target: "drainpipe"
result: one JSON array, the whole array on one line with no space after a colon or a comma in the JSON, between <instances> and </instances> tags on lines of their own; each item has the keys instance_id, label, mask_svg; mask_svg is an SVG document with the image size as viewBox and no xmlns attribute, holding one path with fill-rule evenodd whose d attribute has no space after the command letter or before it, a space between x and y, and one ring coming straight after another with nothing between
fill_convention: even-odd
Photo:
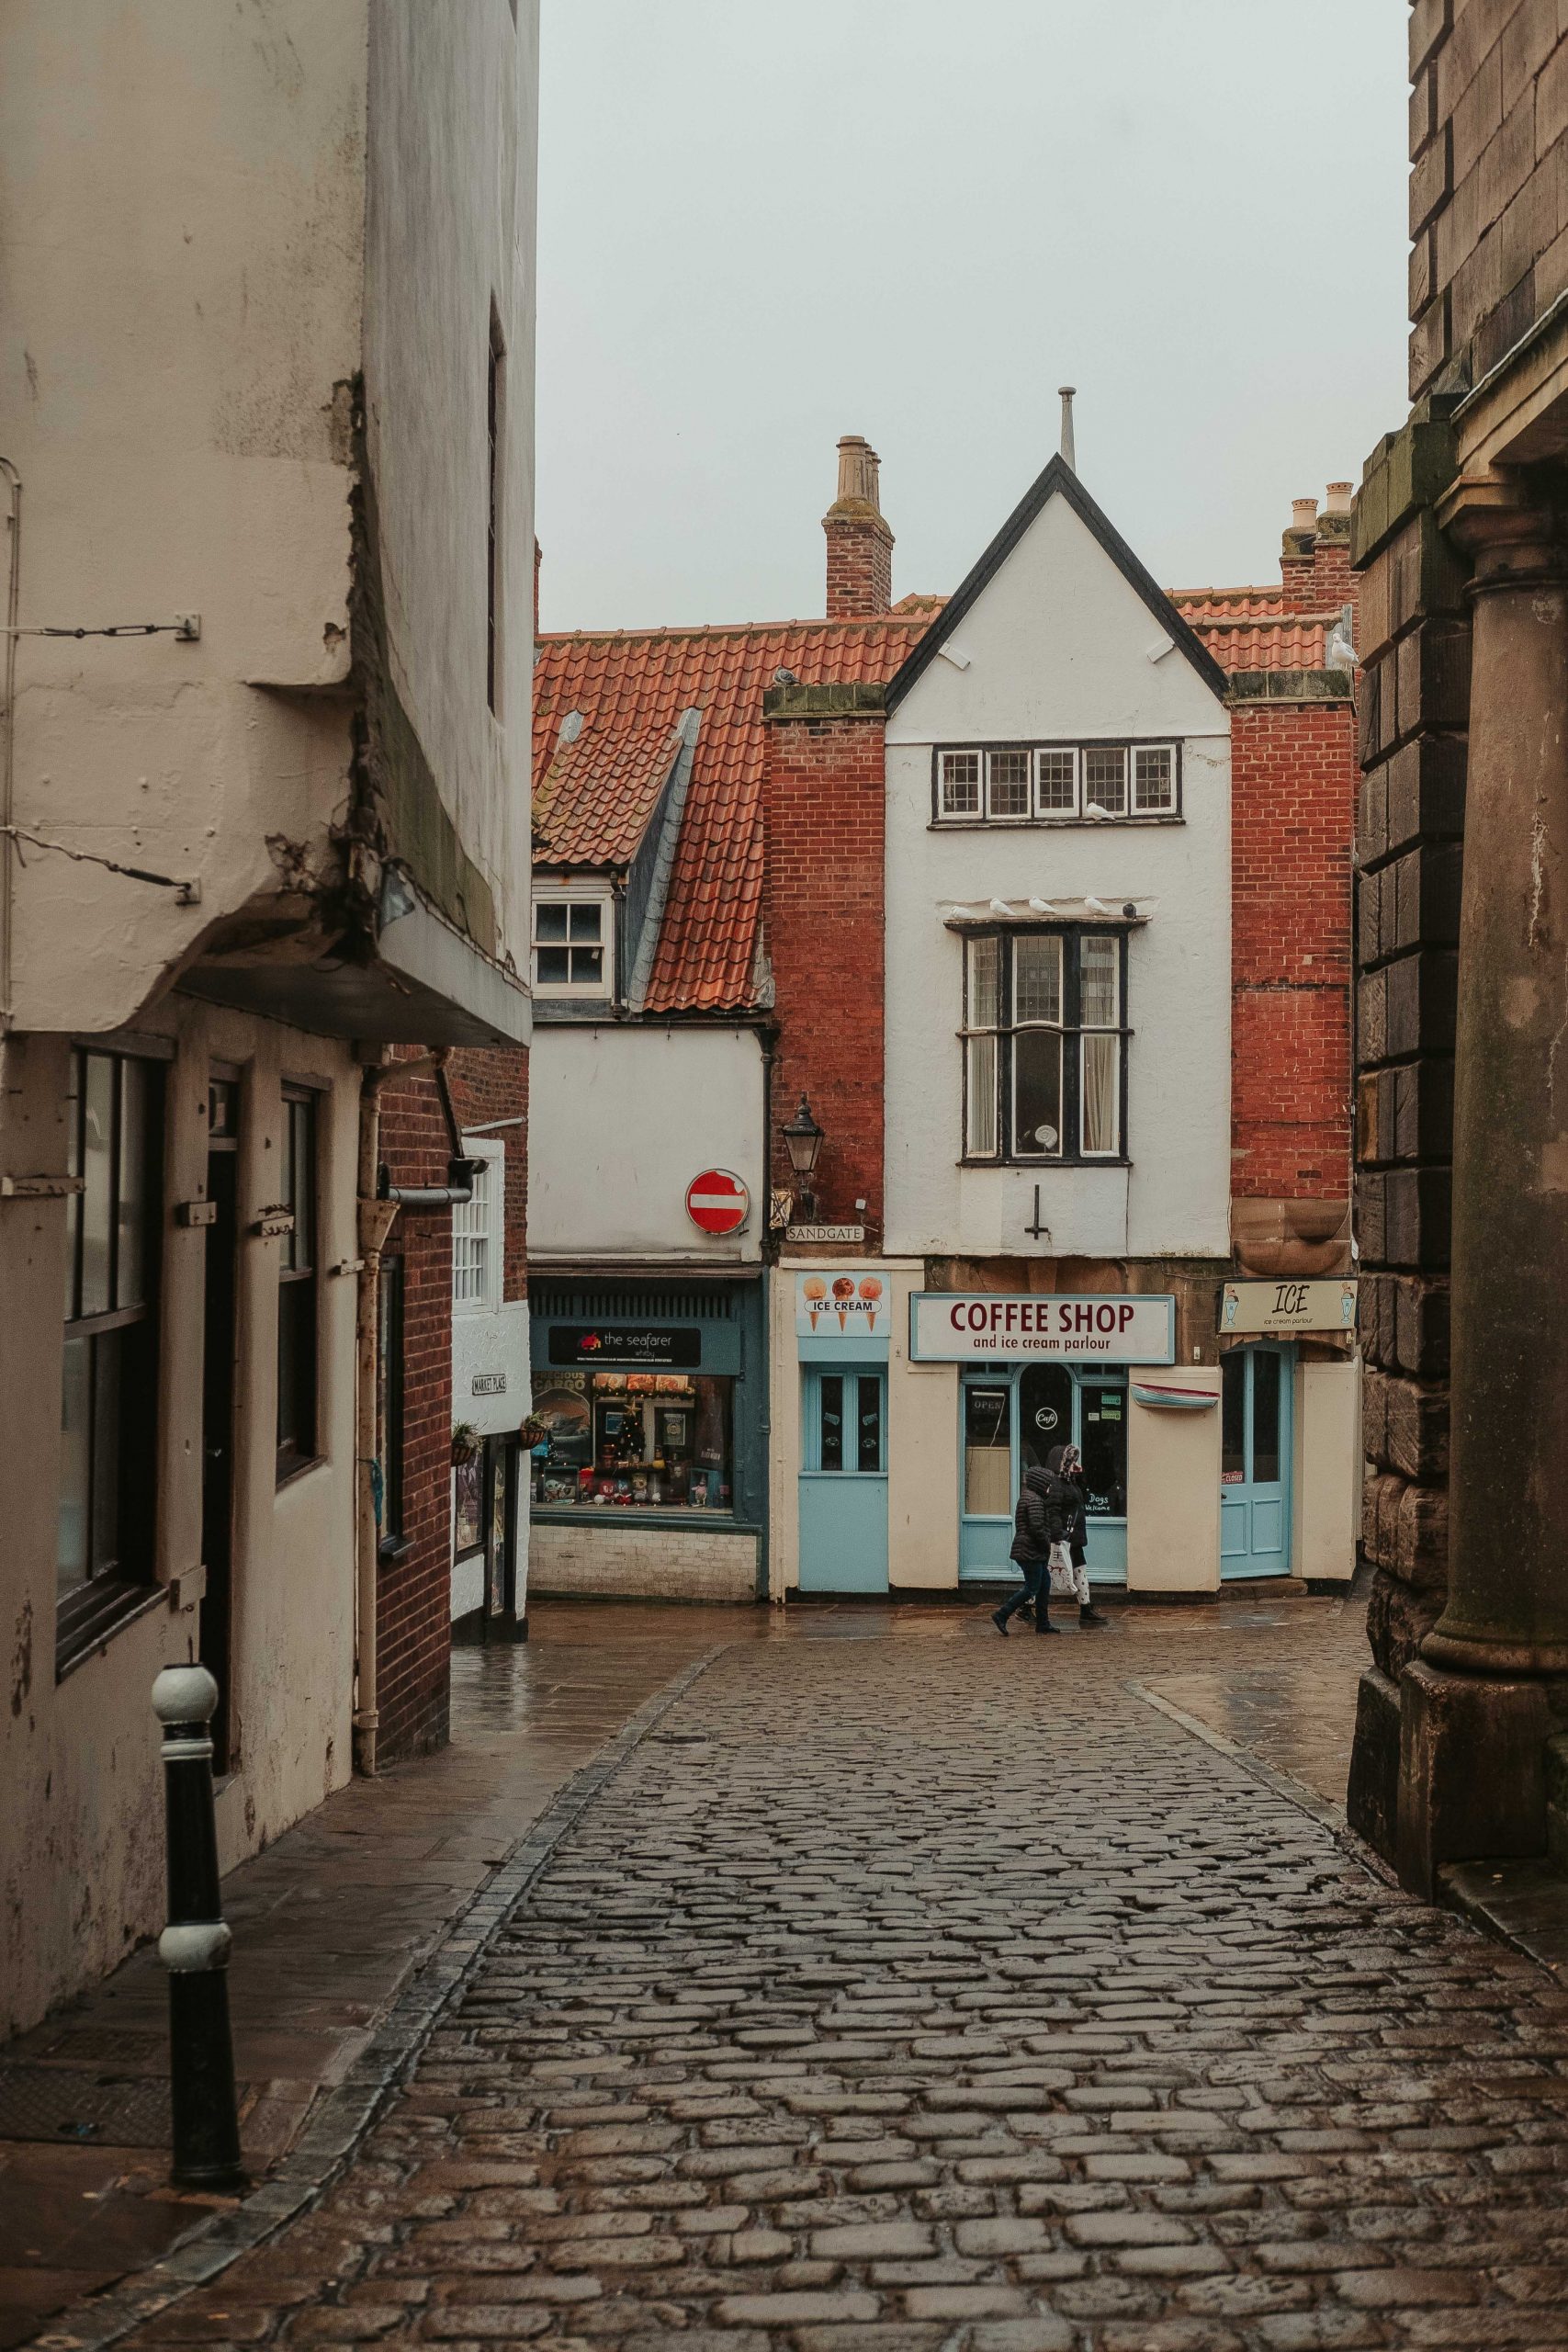
<instances>
[{"instance_id":1,"label":"drainpipe","mask_svg":"<svg viewBox=\"0 0 1568 2352\"><path fill-rule=\"evenodd\" d=\"M9 489L6 608L4 652L0 659L0 694L3 697L3 718L0 721L0 1039L9 1033L14 1016L13 973L14 794L15 689L19 608L19 548L22 485L20 476L12 462L0 456L0 475Z\"/></svg>"},{"instance_id":2,"label":"drainpipe","mask_svg":"<svg viewBox=\"0 0 1568 2352\"><path fill-rule=\"evenodd\" d=\"M397 1214L397 1204L376 1198L379 1161L379 1091L388 1077L398 1073L397 1067L378 1061L365 1069L361 1093L357 1172L358 1265L356 1314L355 1497L355 1593L357 1681L353 1725L355 1767L364 1777L376 1774L378 1723L378 1529L372 1471L377 1442L376 1409L378 1344L379 1275L383 1249Z\"/></svg>"}]
</instances>

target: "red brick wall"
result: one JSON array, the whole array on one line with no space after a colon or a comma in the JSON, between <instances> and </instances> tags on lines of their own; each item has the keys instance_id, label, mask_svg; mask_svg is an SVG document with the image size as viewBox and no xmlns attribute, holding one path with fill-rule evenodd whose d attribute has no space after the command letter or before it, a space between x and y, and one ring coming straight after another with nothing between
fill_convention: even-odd
<instances>
[{"instance_id":1,"label":"red brick wall","mask_svg":"<svg viewBox=\"0 0 1568 2352\"><path fill-rule=\"evenodd\" d=\"M884 880L885 786L884 719L880 714L857 718L777 718L768 722L765 799L765 939L774 978L780 1038L773 1083L773 1182L796 1189L778 1130L806 1091L825 1136L813 1182L823 1221L859 1222L853 1202L865 1198L869 1241L880 1242L883 1200Z\"/></svg>"},{"instance_id":2,"label":"red brick wall","mask_svg":"<svg viewBox=\"0 0 1568 2352\"><path fill-rule=\"evenodd\" d=\"M829 514L823 523L827 539L827 617L832 619L872 617L886 614L891 609L893 536L884 521L871 514L863 519Z\"/></svg>"},{"instance_id":3,"label":"red brick wall","mask_svg":"<svg viewBox=\"0 0 1568 2352\"><path fill-rule=\"evenodd\" d=\"M1233 707L1233 1194L1263 1199L1348 1199L1350 1186L1350 880L1357 783L1352 712L1348 705L1243 704Z\"/></svg>"},{"instance_id":4,"label":"red brick wall","mask_svg":"<svg viewBox=\"0 0 1568 2352\"><path fill-rule=\"evenodd\" d=\"M385 1764L445 1744L448 1731L450 1638L452 1387L451 1211L400 1211L386 1251L404 1264L402 1535L412 1545L405 1558L380 1564L378 1587L378 1756ZM525 1125L496 1130L506 1148L503 1295L512 1300L525 1295L527 1057L522 1050L497 1048L456 1051L446 1069L459 1127L521 1115ZM381 1155L394 1186L446 1182L450 1142L434 1079L427 1075L384 1085L381 1095Z\"/></svg>"}]
</instances>

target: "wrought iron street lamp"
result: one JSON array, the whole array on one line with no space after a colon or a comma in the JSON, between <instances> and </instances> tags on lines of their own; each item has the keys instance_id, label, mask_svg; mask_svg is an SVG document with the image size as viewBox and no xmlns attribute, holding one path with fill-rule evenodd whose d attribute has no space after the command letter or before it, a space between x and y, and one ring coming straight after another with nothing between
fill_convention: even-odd
<instances>
[{"instance_id":1,"label":"wrought iron street lamp","mask_svg":"<svg viewBox=\"0 0 1568 2352\"><path fill-rule=\"evenodd\" d=\"M824 1131L812 1114L807 1095L803 1091L795 1114L781 1127L795 1177L802 1182L802 1201L808 1217L815 1216L816 1199L809 1184L824 1137Z\"/></svg>"}]
</instances>

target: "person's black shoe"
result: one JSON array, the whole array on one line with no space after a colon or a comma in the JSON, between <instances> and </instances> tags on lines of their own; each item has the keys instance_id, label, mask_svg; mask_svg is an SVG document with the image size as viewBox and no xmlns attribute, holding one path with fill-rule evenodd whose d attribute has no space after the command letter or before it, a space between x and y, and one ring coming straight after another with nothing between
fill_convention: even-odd
<instances>
[{"instance_id":1,"label":"person's black shoe","mask_svg":"<svg viewBox=\"0 0 1568 2352\"><path fill-rule=\"evenodd\" d=\"M1078 1621L1081 1629L1108 1629L1111 1621L1095 1610L1091 1605L1085 1604L1080 1607Z\"/></svg>"},{"instance_id":2,"label":"person's black shoe","mask_svg":"<svg viewBox=\"0 0 1568 2352\"><path fill-rule=\"evenodd\" d=\"M1043 1609L1036 1613L1034 1630L1037 1635L1042 1635L1055 1634L1058 1629L1052 1624L1047 1611Z\"/></svg>"},{"instance_id":3,"label":"person's black shoe","mask_svg":"<svg viewBox=\"0 0 1568 2352\"><path fill-rule=\"evenodd\" d=\"M999 1608L992 1613L992 1621L1000 1634L1006 1636L1008 1633L1008 1617L1003 1608Z\"/></svg>"},{"instance_id":4,"label":"person's black shoe","mask_svg":"<svg viewBox=\"0 0 1568 2352\"><path fill-rule=\"evenodd\" d=\"M1035 1615L1033 1604L1027 1602L1021 1604L1016 1613L1022 1620L1027 1623L1033 1623Z\"/></svg>"}]
</instances>

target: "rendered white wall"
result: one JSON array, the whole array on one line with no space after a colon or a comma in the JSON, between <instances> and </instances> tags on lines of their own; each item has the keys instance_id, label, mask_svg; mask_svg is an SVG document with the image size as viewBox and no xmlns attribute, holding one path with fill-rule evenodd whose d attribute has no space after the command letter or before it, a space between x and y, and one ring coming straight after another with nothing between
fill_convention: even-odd
<instances>
[{"instance_id":1,"label":"rendered white wall","mask_svg":"<svg viewBox=\"0 0 1568 2352\"><path fill-rule=\"evenodd\" d=\"M503 944L525 971L528 962L530 698L533 639L534 353L538 0L472 0L432 8L427 0L378 0L370 13L365 365L367 442L375 481L394 681L465 849L494 890ZM501 677L496 715L487 707L487 385L492 304L506 352L500 475L503 579L500 617Z\"/></svg>"},{"instance_id":2,"label":"rendered white wall","mask_svg":"<svg viewBox=\"0 0 1568 2352\"><path fill-rule=\"evenodd\" d=\"M320 697L285 702L243 682L273 677L308 687L345 674L350 575L350 390L360 364L367 54L366 0L280 0L267 10L168 0L17 1L0 13L0 207L8 221L3 304L9 357L0 376L0 446L23 475L22 620L74 626L201 615L201 640L22 640L17 662L17 822L73 846L202 884L201 903L39 849L16 878L16 1008L20 1027L98 1030L130 1019L217 917L278 881L266 836L318 840L345 804L351 749L347 708Z\"/></svg>"},{"instance_id":3,"label":"rendered white wall","mask_svg":"<svg viewBox=\"0 0 1568 2352\"><path fill-rule=\"evenodd\" d=\"M1131 1592L1215 1591L1219 1587L1221 1407L1197 1411L1147 1408L1130 1398L1128 1441L1128 1586ZM1221 1381L1218 1366L1163 1367L1148 1375L1161 1384L1218 1396ZM1130 1372L1130 1386L1141 1376L1135 1368Z\"/></svg>"},{"instance_id":4,"label":"rendered white wall","mask_svg":"<svg viewBox=\"0 0 1568 2352\"><path fill-rule=\"evenodd\" d=\"M1229 741L1224 709L1179 651L1150 662L1160 625L1060 497L1049 503L951 640L969 660L962 672L937 655L889 722L887 762L886 1244L890 1251L1116 1256L1228 1253L1230 1059ZM962 944L941 913L947 902L1093 895L1118 908L1127 899L1159 902L1129 944L1129 1138L1133 1168L962 1168ZM932 745L1129 737L1165 736L1183 742L1183 823L957 828L931 825ZM1029 1237L1036 1184L1049 1238Z\"/></svg>"},{"instance_id":5,"label":"rendered white wall","mask_svg":"<svg viewBox=\"0 0 1568 2352\"><path fill-rule=\"evenodd\" d=\"M639 1025L578 1027L541 1023L535 1029L530 1062L529 1250L535 1263L557 1257L604 1259L674 1258L699 1263L756 1263L761 1257L767 1205L761 1051L754 1031ZM705 1236L685 1213L685 1193L694 1178L708 1168L727 1169L741 1179L750 1193L750 1214L742 1232L726 1240Z\"/></svg>"},{"instance_id":6,"label":"rendered white wall","mask_svg":"<svg viewBox=\"0 0 1568 2352\"><path fill-rule=\"evenodd\" d=\"M1362 1468L1359 1436L1359 1362L1353 1358L1336 1363L1297 1362L1295 1378L1294 1497L1292 1573L1303 1578L1348 1582L1354 1572L1360 1516Z\"/></svg>"}]
</instances>

